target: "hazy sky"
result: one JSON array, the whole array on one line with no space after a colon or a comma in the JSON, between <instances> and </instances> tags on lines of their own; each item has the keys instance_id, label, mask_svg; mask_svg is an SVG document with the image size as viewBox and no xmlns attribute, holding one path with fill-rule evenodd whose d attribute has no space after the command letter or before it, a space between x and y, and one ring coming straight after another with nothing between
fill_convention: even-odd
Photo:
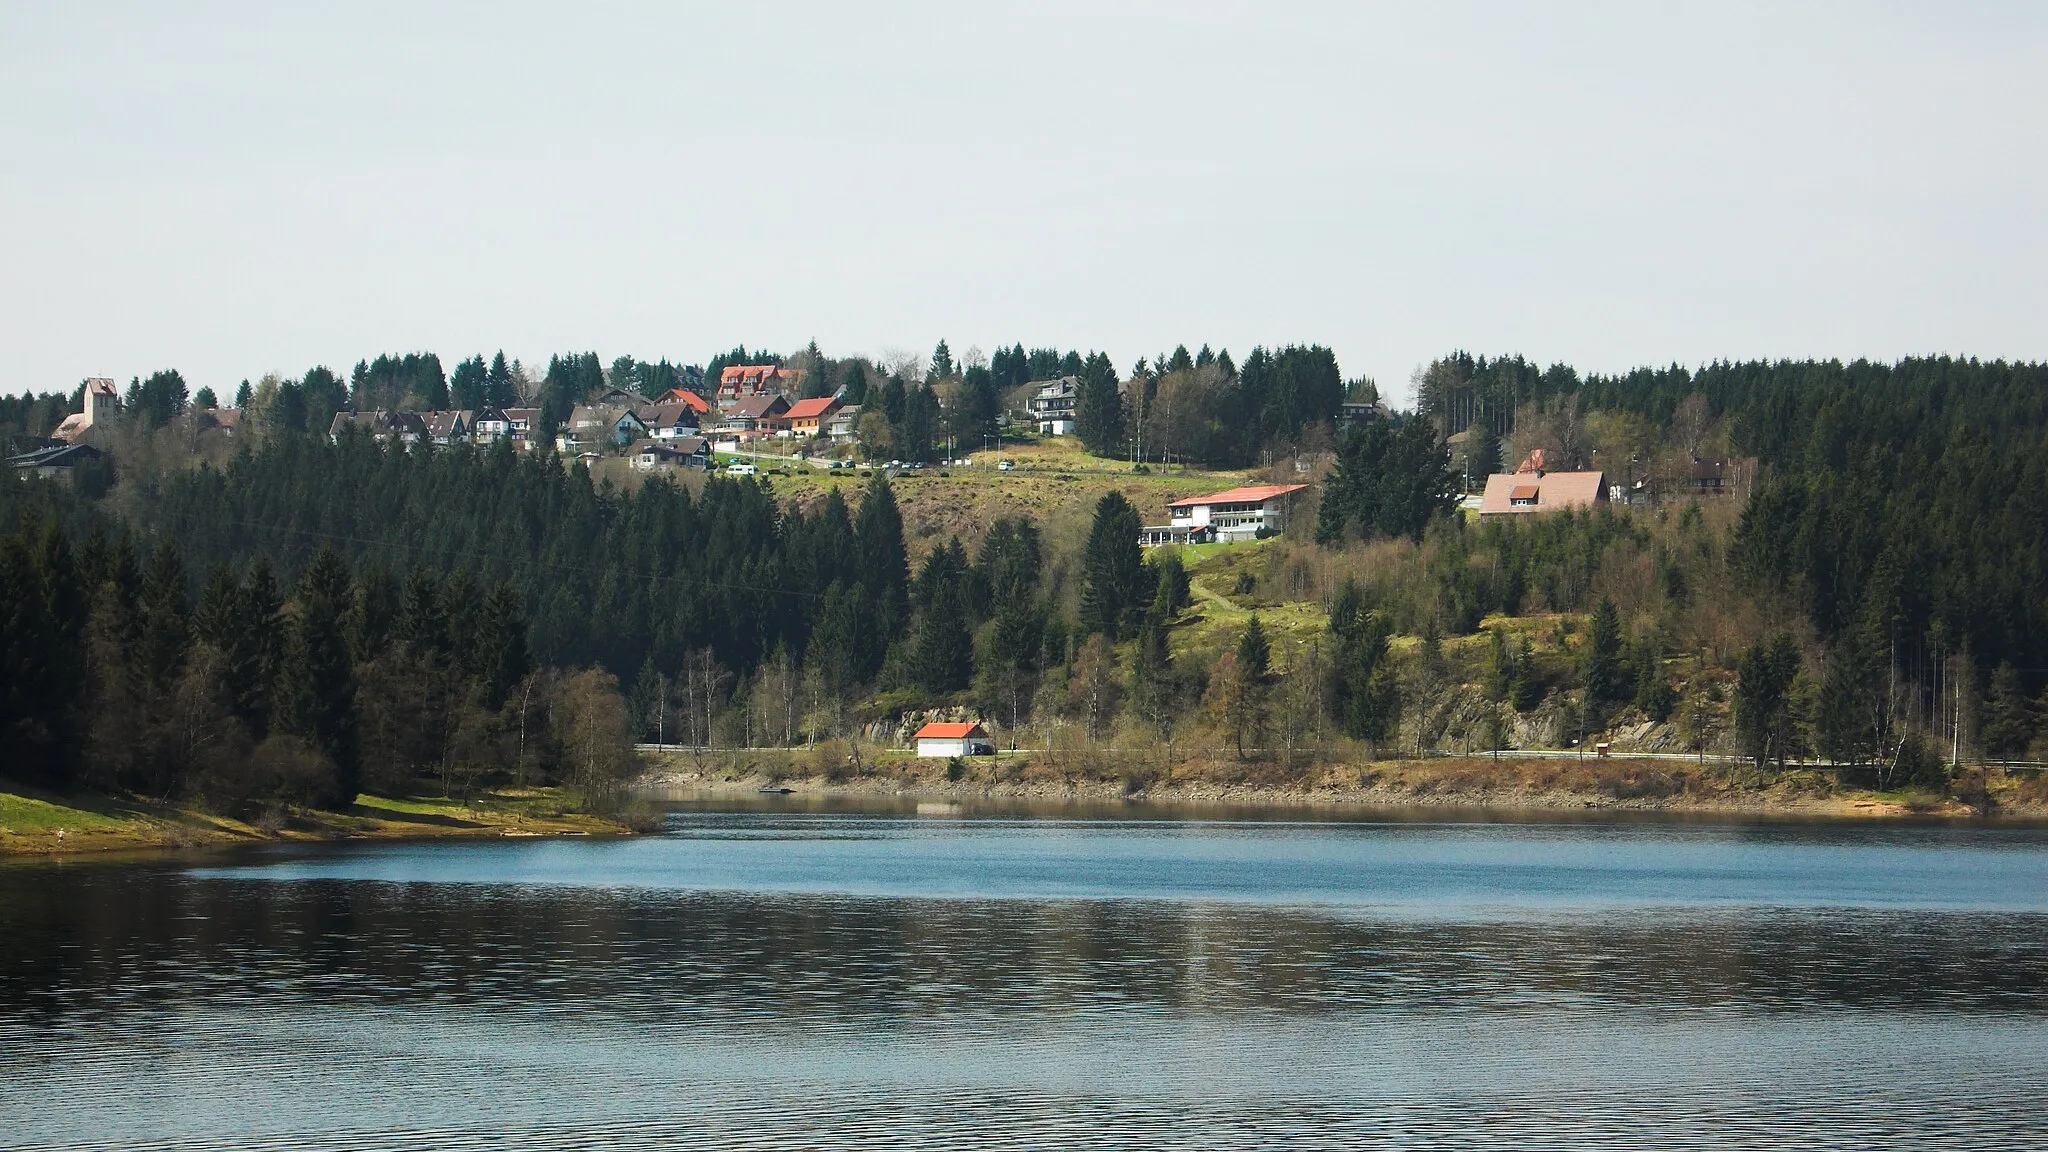
<instances>
[{"instance_id":1,"label":"hazy sky","mask_svg":"<svg viewBox=\"0 0 2048 1152\"><path fill-rule=\"evenodd\" d=\"M2048 5L1285 5L949 4L341 5L4 3L0 1L0 391L68 389L86 374L128 377L175 365L195 388L397 351L437 350L445 362L501 347L531 363L566 349L700 362L737 342L791 351L814 337L829 354L1044 344L1109 350L1120 368L1173 346L1329 343L1345 369L1403 396L1413 367L1455 346L1614 371L1639 363L1778 356L2048 355Z\"/></svg>"}]
</instances>

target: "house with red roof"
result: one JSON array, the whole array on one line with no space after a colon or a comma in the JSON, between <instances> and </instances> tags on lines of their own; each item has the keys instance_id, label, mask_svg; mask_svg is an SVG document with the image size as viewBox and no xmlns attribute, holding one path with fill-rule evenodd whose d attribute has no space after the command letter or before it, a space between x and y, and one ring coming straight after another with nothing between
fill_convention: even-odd
<instances>
[{"instance_id":1,"label":"house with red roof","mask_svg":"<svg viewBox=\"0 0 2048 1152\"><path fill-rule=\"evenodd\" d=\"M805 369L787 369L771 364L756 365L732 365L722 368L716 391L717 397L722 400L758 395L788 395L798 391L805 373Z\"/></svg>"},{"instance_id":2,"label":"house with red roof","mask_svg":"<svg viewBox=\"0 0 2048 1152\"><path fill-rule=\"evenodd\" d=\"M704 397L692 390L678 387L670 389L657 398L656 404L680 403L689 406L691 410L700 415L707 414L710 410L710 404Z\"/></svg>"},{"instance_id":3,"label":"house with red roof","mask_svg":"<svg viewBox=\"0 0 2048 1152\"><path fill-rule=\"evenodd\" d=\"M1188 498L1168 503L1169 525L1142 529L1141 544L1196 543L1212 540L1231 542L1262 538L1284 532L1291 507L1308 486L1304 484L1243 486L1206 496Z\"/></svg>"},{"instance_id":4,"label":"house with red roof","mask_svg":"<svg viewBox=\"0 0 2048 1152\"><path fill-rule=\"evenodd\" d=\"M791 436L812 437L820 434L825 424L841 405L836 397L820 397L797 401L783 416Z\"/></svg>"},{"instance_id":5,"label":"house with red roof","mask_svg":"<svg viewBox=\"0 0 2048 1152\"><path fill-rule=\"evenodd\" d=\"M958 756L995 755L995 749L986 732L979 723L955 723L935 722L924 725L914 736L916 755L920 757L948 758Z\"/></svg>"}]
</instances>

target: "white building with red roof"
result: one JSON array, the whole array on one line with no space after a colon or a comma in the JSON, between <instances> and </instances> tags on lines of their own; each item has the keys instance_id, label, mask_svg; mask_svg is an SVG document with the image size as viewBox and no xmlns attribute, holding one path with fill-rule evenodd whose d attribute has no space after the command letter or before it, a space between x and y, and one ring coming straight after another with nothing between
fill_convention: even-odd
<instances>
[{"instance_id":1,"label":"white building with red roof","mask_svg":"<svg viewBox=\"0 0 2048 1152\"><path fill-rule=\"evenodd\" d=\"M994 755L995 749L986 732L979 723L956 723L935 722L926 724L913 736L918 757L944 757Z\"/></svg>"},{"instance_id":2,"label":"white building with red roof","mask_svg":"<svg viewBox=\"0 0 2048 1152\"><path fill-rule=\"evenodd\" d=\"M1169 526L1142 529L1141 543L1149 544L1202 542L1206 540L1239 541L1261 538L1284 532L1292 504L1308 486L1304 484L1243 486L1206 496L1188 498L1168 503Z\"/></svg>"}]
</instances>

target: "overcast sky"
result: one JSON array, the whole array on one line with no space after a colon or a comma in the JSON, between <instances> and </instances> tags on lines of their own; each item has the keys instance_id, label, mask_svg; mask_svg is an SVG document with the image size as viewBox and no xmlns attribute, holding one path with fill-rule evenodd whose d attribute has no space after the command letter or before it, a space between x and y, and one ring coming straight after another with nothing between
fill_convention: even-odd
<instances>
[{"instance_id":1,"label":"overcast sky","mask_svg":"<svg viewBox=\"0 0 2048 1152\"><path fill-rule=\"evenodd\" d=\"M1120 368L1174 346L1327 343L1345 369L1404 397L1412 368L1454 347L1603 369L1718 358L1956 354L2036 359L2048 354L2048 5L1288 5L946 4L344 5L0 3L0 391L68 389L86 374L126 377L177 366L194 388L392 352L435 350L445 362L501 348L532 363L566 349L700 362L738 342L787 351L814 337L829 355L1012 344L1107 349Z\"/></svg>"}]
</instances>

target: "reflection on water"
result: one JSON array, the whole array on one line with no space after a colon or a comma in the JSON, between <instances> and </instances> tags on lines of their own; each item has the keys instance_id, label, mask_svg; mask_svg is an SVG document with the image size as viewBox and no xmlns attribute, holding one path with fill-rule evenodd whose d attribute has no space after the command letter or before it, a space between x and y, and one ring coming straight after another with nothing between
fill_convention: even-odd
<instances>
[{"instance_id":1,"label":"reflection on water","mask_svg":"<svg viewBox=\"0 0 2048 1152\"><path fill-rule=\"evenodd\" d=\"M920 820L852 814L689 812L664 837L624 841L277 848L196 862L0 869L0 1143L8 1146L543 1147L1141 1147L1590 1145L2048 1147L2036 1086L2048 1069L2048 837L2029 830L1644 824L1475 825Z\"/></svg>"}]
</instances>

